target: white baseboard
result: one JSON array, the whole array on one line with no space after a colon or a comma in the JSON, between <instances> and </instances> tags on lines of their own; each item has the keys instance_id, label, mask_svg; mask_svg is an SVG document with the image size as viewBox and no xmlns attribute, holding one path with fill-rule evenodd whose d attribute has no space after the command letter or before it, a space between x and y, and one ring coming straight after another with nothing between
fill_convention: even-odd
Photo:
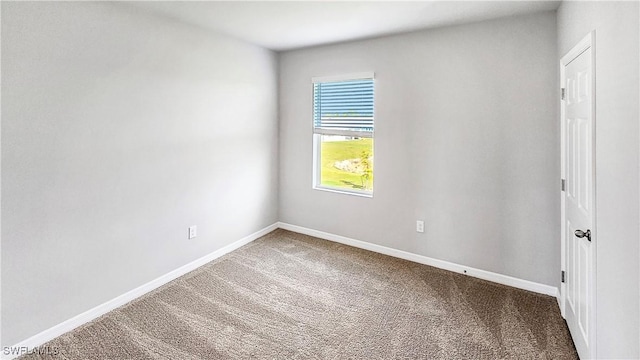
<instances>
[{"instance_id":1,"label":"white baseboard","mask_svg":"<svg viewBox=\"0 0 640 360\"><path fill-rule=\"evenodd\" d=\"M351 246L383 254L442 269L467 275L489 281L558 298L559 294L558 289L555 287L509 276L478 269L437 259L387 247L338 235L281 222L279 222L277 227L287 230L324 239Z\"/></svg>"},{"instance_id":2,"label":"white baseboard","mask_svg":"<svg viewBox=\"0 0 640 360\"><path fill-rule=\"evenodd\" d=\"M237 249L261 237L278 228L277 222L258 231L200 258L117 297L35 335L8 348L21 353L12 355L5 354L6 348L2 348L2 359L12 359L57 337L97 318L179 277L192 271L205 264Z\"/></svg>"},{"instance_id":3,"label":"white baseboard","mask_svg":"<svg viewBox=\"0 0 640 360\"><path fill-rule=\"evenodd\" d=\"M391 248L329 233L290 224L278 222L256 232L170 272L143 285L48 329L10 347L10 349L22 349L20 354L9 355L5 354L5 348L2 349L1 359L12 359L57 337L97 318L187 273L192 271L205 264L237 249L261 237L278 228L312 236L379 253L435 267L518 288L559 298L558 288L550 286L457 264Z\"/></svg>"}]
</instances>

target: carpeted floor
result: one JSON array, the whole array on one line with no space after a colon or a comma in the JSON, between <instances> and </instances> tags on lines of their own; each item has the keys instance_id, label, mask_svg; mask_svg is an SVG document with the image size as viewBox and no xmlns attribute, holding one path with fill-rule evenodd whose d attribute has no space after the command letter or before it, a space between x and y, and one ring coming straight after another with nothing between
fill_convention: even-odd
<instances>
[{"instance_id":1,"label":"carpeted floor","mask_svg":"<svg viewBox=\"0 0 640 360\"><path fill-rule=\"evenodd\" d=\"M44 345L59 350L58 359L244 359L248 358L295 359L576 359L577 355L554 298L495 284L454 273L282 230L271 233L67 334Z\"/></svg>"}]
</instances>

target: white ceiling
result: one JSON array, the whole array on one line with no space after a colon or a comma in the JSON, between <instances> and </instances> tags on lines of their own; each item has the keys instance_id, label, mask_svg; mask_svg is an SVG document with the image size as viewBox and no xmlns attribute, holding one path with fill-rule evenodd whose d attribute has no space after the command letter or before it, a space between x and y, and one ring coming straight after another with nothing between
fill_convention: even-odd
<instances>
[{"instance_id":1,"label":"white ceiling","mask_svg":"<svg viewBox=\"0 0 640 360\"><path fill-rule=\"evenodd\" d=\"M559 1L349 1L143 1L130 4L186 22L207 28L274 50L278 51L380 36L416 30L478 21L521 14L558 9Z\"/></svg>"}]
</instances>

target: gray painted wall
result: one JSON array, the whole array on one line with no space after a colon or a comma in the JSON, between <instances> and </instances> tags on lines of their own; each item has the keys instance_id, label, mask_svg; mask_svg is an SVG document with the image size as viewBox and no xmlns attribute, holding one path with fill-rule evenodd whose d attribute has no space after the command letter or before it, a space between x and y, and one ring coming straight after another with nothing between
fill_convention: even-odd
<instances>
[{"instance_id":1,"label":"gray painted wall","mask_svg":"<svg viewBox=\"0 0 640 360\"><path fill-rule=\"evenodd\" d=\"M595 66L596 88L596 189L597 213L596 226L598 230L597 247L597 358L640 358L639 337L639 261L639 168L639 68L639 2L563 2L558 11L558 50L560 58L591 31L596 30L596 55Z\"/></svg>"},{"instance_id":2,"label":"gray painted wall","mask_svg":"<svg viewBox=\"0 0 640 360\"><path fill-rule=\"evenodd\" d=\"M283 53L280 57L280 97L276 98L278 73L275 55L263 49L114 4L40 3L2 3L2 310L3 345L13 344L115 297L280 219L286 222L555 286L559 283L559 131L556 96L558 59L590 30L597 29L597 60L598 284L598 356L639 358L639 328L638 219L638 4L581 3L563 2L558 13L558 39L555 13L545 13ZM372 70L377 73L375 198L371 199L311 190L311 77ZM187 226L197 224L199 236L186 241ZM426 233L414 233L415 219L425 219ZM279 100L281 116L278 134L277 105Z\"/></svg>"},{"instance_id":3,"label":"gray painted wall","mask_svg":"<svg viewBox=\"0 0 640 360\"><path fill-rule=\"evenodd\" d=\"M280 220L285 222L553 286L559 286L560 258L560 212L559 189L560 170L557 84L556 12L542 13L356 42L285 52L280 55ZM372 70L376 73L376 105L374 198L366 198L312 190L312 96L311 77L351 73ZM425 220L425 234L415 233L415 219Z\"/></svg>"},{"instance_id":4,"label":"gray painted wall","mask_svg":"<svg viewBox=\"0 0 640 360\"><path fill-rule=\"evenodd\" d=\"M118 5L102 3L2 3L2 333L4 346L13 344L113 298L277 221L277 55L267 50ZM187 241L187 227L198 224L198 238Z\"/></svg>"}]
</instances>

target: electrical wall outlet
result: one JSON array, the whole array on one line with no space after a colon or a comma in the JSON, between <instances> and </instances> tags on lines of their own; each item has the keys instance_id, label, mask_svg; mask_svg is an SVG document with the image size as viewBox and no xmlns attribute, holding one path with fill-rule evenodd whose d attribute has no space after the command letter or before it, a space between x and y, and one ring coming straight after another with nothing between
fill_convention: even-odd
<instances>
[{"instance_id":1,"label":"electrical wall outlet","mask_svg":"<svg viewBox=\"0 0 640 360\"><path fill-rule=\"evenodd\" d=\"M420 233L423 233L424 231L424 221L420 220L417 220L416 223L416 231Z\"/></svg>"},{"instance_id":2,"label":"electrical wall outlet","mask_svg":"<svg viewBox=\"0 0 640 360\"><path fill-rule=\"evenodd\" d=\"M197 226L194 225L194 226L189 227L188 238L191 239L196 237L197 235Z\"/></svg>"}]
</instances>

